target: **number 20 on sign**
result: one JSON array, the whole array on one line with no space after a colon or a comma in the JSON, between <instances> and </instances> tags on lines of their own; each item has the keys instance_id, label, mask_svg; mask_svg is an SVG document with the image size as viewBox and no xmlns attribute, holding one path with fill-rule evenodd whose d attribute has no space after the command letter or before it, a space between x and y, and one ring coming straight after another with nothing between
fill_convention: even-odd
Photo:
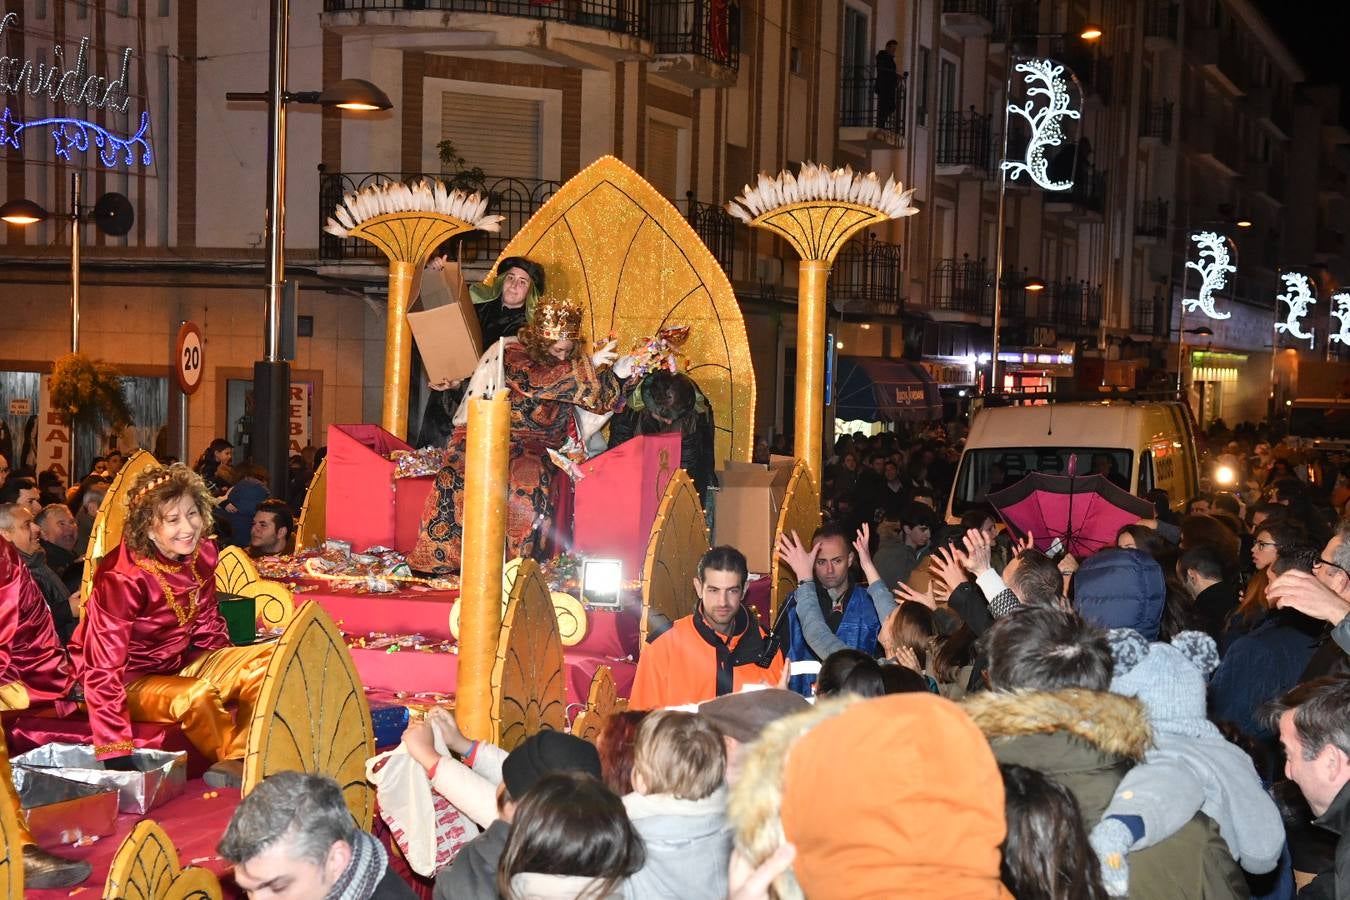
<instances>
[{"instance_id":1,"label":"number 20 on sign","mask_svg":"<svg viewBox=\"0 0 1350 900\"><path fill-rule=\"evenodd\" d=\"M176 343L175 358L175 373L180 389L185 393L190 395L196 391L203 380L204 366L204 342L200 328L193 322L184 322L181 326Z\"/></svg>"}]
</instances>

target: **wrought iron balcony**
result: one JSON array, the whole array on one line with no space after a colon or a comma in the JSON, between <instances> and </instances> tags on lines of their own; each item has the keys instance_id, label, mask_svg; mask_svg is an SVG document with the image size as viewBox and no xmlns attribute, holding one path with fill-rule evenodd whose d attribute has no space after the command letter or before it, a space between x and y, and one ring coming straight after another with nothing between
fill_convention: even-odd
<instances>
[{"instance_id":1,"label":"wrought iron balcony","mask_svg":"<svg viewBox=\"0 0 1350 900\"><path fill-rule=\"evenodd\" d=\"M941 21L943 30L958 37L976 37L990 34L995 16L994 9L994 0L943 0Z\"/></svg>"},{"instance_id":2,"label":"wrought iron balcony","mask_svg":"<svg viewBox=\"0 0 1350 900\"><path fill-rule=\"evenodd\" d=\"M849 241L840 251L833 266L829 286L830 298L847 313L865 313L881 316L898 316L902 306L901 291L903 257L901 245L878 240L873 233L869 232Z\"/></svg>"},{"instance_id":3,"label":"wrought iron balcony","mask_svg":"<svg viewBox=\"0 0 1350 900\"><path fill-rule=\"evenodd\" d=\"M883 78L890 75L894 84L878 83L876 65L845 67L841 72L840 85L841 94L839 127L853 129L859 128L887 132L892 143L898 146L905 134L908 73L882 72Z\"/></svg>"},{"instance_id":4,"label":"wrought iron balcony","mask_svg":"<svg viewBox=\"0 0 1350 900\"><path fill-rule=\"evenodd\" d=\"M734 220L721 205L701 202L695 199L694 191L687 191L686 196L686 219L702 241L712 253L729 279L732 278L736 229Z\"/></svg>"},{"instance_id":5,"label":"wrought iron balcony","mask_svg":"<svg viewBox=\"0 0 1350 900\"><path fill-rule=\"evenodd\" d=\"M966 167L987 172L992 166L990 114L978 114L972 106L968 111L949 111L941 113L937 120L937 139L936 162L937 166L953 166Z\"/></svg>"},{"instance_id":6,"label":"wrought iron balcony","mask_svg":"<svg viewBox=\"0 0 1350 900\"><path fill-rule=\"evenodd\" d=\"M646 29L656 54L690 55L703 58L732 71L738 70L740 53L740 6L706 0L646 0Z\"/></svg>"},{"instance_id":7,"label":"wrought iron balcony","mask_svg":"<svg viewBox=\"0 0 1350 900\"><path fill-rule=\"evenodd\" d=\"M1103 213L1105 204L1106 184L1106 173L1097 169L1090 163L1085 164L1081 162L1076 168L1073 185L1069 190L1047 194L1046 199L1046 212L1069 213L1088 213L1095 216Z\"/></svg>"},{"instance_id":8,"label":"wrought iron balcony","mask_svg":"<svg viewBox=\"0 0 1350 900\"><path fill-rule=\"evenodd\" d=\"M428 11L478 13L564 22L623 34L640 35L646 30L641 15L646 6L626 3L621 0L563 0L559 2L538 2L534 0L324 0L324 12L379 11Z\"/></svg>"},{"instance_id":9,"label":"wrought iron balcony","mask_svg":"<svg viewBox=\"0 0 1350 900\"><path fill-rule=\"evenodd\" d=\"M1153 200L1146 200L1142 202L1137 213L1135 224L1135 234L1142 237L1165 238L1167 233L1169 214L1169 202L1161 198Z\"/></svg>"},{"instance_id":10,"label":"wrought iron balcony","mask_svg":"<svg viewBox=\"0 0 1350 900\"><path fill-rule=\"evenodd\" d=\"M1094 287L1083 281L1065 281L1047 285L1052 321L1058 334L1076 337L1085 337L1096 333L1102 322L1101 286Z\"/></svg>"},{"instance_id":11,"label":"wrought iron balcony","mask_svg":"<svg viewBox=\"0 0 1350 900\"><path fill-rule=\"evenodd\" d=\"M1155 339L1169 339L1170 313L1166 298L1159 296L1154 297L1136 298L1131 305L1131 322L1130 329L1133 334L1146 335Z\"/></svg>"},{"instance_id":12,"label":"wrought iron balcony","mask_svg":"<svg viewBox=\"0 0 1350 900\"><path fill-rule=\"evenodd\" d=\"M456 239L456 247L465 259L494 259L525 223L560 187L559 181L503 176L484 176L481 180L460 178L439 173L321 173L319 195L320 223L325 222L345 193L353 193L373 184L435 178L446 182L448 186L488 193L489 211L504 216L505 220L497 233L475 231ZM375 246L366 241L354 238L341 239L320 231L319 260L327 265L353 260L381 260L385 257Z\"/></svg>"},{"instance_id":13,"label":"wrought iron balcony","mask_svg":"<svg viewBox=\"0 0 1350 900\"><path fill-rule=\"evenodd\" d=\"M1011 33L1015 42L1020 35L1032 35L1040 32L1040 0L999 0L994 11L993 28L989 39L994 42L1001 42Z\"/></svg>"},{"instance_id":14,"label":"wrought iron balcony","mask_svg":"<svg viewBox=\"0 0 1350 900\"><path fill-rule=\"evenodd\" d=\"M1145 104L1141 110L1140 127L1140 137L1155 139L1166 145L1170 145L1172 139L1174 104L1169 99Z\"/></svg>"},{"instance_id":15,"label":"wrought iron balcony","mask_svg":"<svg viewBox=\"0 0 1350 900\"><path fill-rule=\"evenodd\" d=\"M966 256L959 260L949 258L939 260L932 270L930 280L930 298L932 308L982 316L992 315L993 302L993 273L983 260L973 260Z\"/></svg>"}]
</instances>

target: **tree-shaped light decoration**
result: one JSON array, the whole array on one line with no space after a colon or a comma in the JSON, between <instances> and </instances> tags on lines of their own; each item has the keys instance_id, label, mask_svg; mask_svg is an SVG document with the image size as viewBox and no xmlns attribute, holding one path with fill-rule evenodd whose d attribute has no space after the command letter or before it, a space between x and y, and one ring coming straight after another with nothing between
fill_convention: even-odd
<instances>
[{"instance_id":1,"label":"tree-shaped light decoration","mask_svg":"<svg viewBox=\"0 0 1350 900\"><path fill-rule=\"evenodd\" d=\"M1341 291L1332 294L1331 298L1333 305L1330 313L1339 321L1339 329L1329 335L1329 342L1338 343L1344 346L1350 346L1350 291Z\"/></svg>"},{"instance_id":2,"label":"tree-shaped light decoration","mask_svg":"<svg viewBox=\"0 0 1350 900\"><path fill-rule=\"evenodd\" d=\"M1199 310L1212 319L1226 319L1231 317L1231 312L1218 312L1214 306L1218 296L1227 286L1229 275L1236 272L1230 240L1225 236L1209 230L1190 235L1190 240L1198 246L1197 260L1187 260L1186 268L1196 271L1201 276L1201 285L1196 298L1183 297L1183 311L1188 312Z\"/></svg>"},{"instance_id":3,"label":"tree-shaped light decoration","mask_svg":"<svg viewBox=\"0 0 1350 900\"><path fill-rule=\"evenodd\" d=\"M1066 135L1062 122L1066 119L1079 120L1082 112L1072 108L1073 95L1070 83L1064 78L1065 66L1053 60L1037 58L1017 63L1014 70L1022 74L1027 87L1025 101L1021 103L1009 102L1006 111L1025 120L1031 132L1023 160L1002 160L1001 167L1012 181L1025 174L1039 187L1051 191L1067 191L1073 187L1073 178L1061 181L1053 180L1048 171L1049 161L1046 157L1047 150L1062 145ZM1043 105L1038 104L1038 98L1043 98Z\"/></svg>"},{"instance_id":4,"label":"tree-shaped light decoration","mask_svg":"<svg viewBox=\"0 0 1350 900\"><path fill-rule=\"evenodd\" d=\"M1276 333L1285 333L1299 340L1307 340L1310 350L1315 344L1315 329L1304 330L1304 320L1309 310L1317 301L1314 284L1311 278L1304 273L1288 271L1279 274L1284 286L1284 291L1276 295L1276 299L1288 305L1288 313L1284 321L1277 321L1274 326Z\"/></svg>"},{"instance_id":5,"label":"tree-shaped light decoration","mask_svg":"<svg viewBox=\"0 0 1350 900\"><path fill-rule=\"evenodd\" d=\"M727 204L727 212L744 222L786 239L800 257L797 322L798 328L794 434L795 455L806 462L817 485L821 484L826 290L830 268L839 250L858 230L918 212L910 205L913 192L889 177L883 185L875 173L855 173L848 167L836 169L805 162L797 175L785 170L775 178L761 172L755 186L746 185L742 194Z\"/></svg>"},{"instance_id":6,"label":"tree-shaped light decoration","mask_svg":"<svg viewBox=\"0 0 1350 900\"><path fill-rule=\"evenodd\" d=\"M323 230L340 238L359 237L377 246L389 258L384 397L381 426L402 439L407 435L409 376L411 364L411 335L407 320L407 310L420 275L435 249L451 237L476 229L497 232L504 217L485 214L488 198L449 189L439 181L425 180L412 184L393 182L371 185L354 194L346 194Z\"/></svg>"}]
</instances>

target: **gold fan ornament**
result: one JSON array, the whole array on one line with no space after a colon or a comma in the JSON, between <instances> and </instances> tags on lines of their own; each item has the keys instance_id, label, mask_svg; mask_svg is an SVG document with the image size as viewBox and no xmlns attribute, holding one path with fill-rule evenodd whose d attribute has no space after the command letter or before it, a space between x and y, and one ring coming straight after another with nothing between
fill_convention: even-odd
<instances>
[{"instance_id":1,"label":"gold fan ornament","mask_svg":"<svg viewBox=\"0 0 1350 900\"><path fill-rule=\"evenodd\" d=\"M377 246L390 260L386 331L385 386L381 427L400 438L406 438L412 342L406 314L421 272L437 247L454 236L476 229L491 232L498 232L503 216L486 214L487 197L447 189L441 181L426 179L414 183L388 182L371 185L354 194L346 194L323 229L338 238L359 237Z\"/></svg>"},{"instance_id":2,"label":"gold fan ornament","mask_svg":"<svg viewBox=\"0 0 1350 900\"><path fill-rule=\"evenodd\" d=\"M848 166L838 169L805 162L796 175L786 169L774 177L761 172L754 187L746 184L742 194L726 204L727 212L749 225L769 231L789 242L800 257L797 322L798 328L794 436L796 456L806 462L815 483L820 484L822 435L827 278L835 257L849 239L864 228L911 215L919 211L911 205L913 192L890 177L883 183L874 172L856 173Z\"/></svg>"}]
</instances>

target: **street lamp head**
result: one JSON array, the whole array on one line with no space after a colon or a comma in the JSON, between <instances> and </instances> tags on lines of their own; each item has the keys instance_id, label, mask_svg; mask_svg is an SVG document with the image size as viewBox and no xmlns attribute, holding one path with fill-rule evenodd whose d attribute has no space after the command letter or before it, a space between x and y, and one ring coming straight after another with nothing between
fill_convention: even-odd
<instances>
[{"instance_id":1,"label":"street lamp head","mask_svg":"<svg viewBox=\"0 0 1350 900\"><path fill-rule=\"evenodd\" d=\"M378 87L369 81L354 78L341 80L321 92L318 98L318 104L354 111L378 111L391 109L393 105L387 95Z\"/></svg>"},{"instance_id":2,"label":"street lamp head","mask_svg":"<svg viewBox=\"0 0 1350 900\"><path fill-rule=\"evenodd\" d=\"M1190 334L1202 337L1211 337L1215 334L1212 329L1206 326L1200 326L1195 328L1185 329L1183 333Z\"/></svg>"},{"instance_id":3,"label":"street lamp head","mask_svg":"<svg viewBox=\"0 0 1350 900\"><path fill-rule=\"evenodd\" d=\"M1234 223L1237 228L1242 229L1247 229L1252 227L1253 223L1250 219L1239 217Z\"/></svg>"},{"instance_id":4,"label":"street lamp head","mask_svg":"<svg viewBox=\"0 0 1350 900\"><path fill-rule=\"evenodd\" d=\"M1087 25L1080 33L1080 39L1087 41L1094 41L1099 39L1103 36L1103 32L1100 27L1092 25Z\"/></svg>"},{"instance_id":5,"label":"street lamp head","mask_svg":"<svg viewBox=\"0 0 1350 900\"><path fill-rule=\"evenodd\" d=\"M35 202L21 198L0 205L0 219L10 224L24 226L35 224L50 217L49 212Z\"/></svg>"},{"instance_id":6,"label":"street lamp head","mask_svg":"<svg viewBox=\"0 0 1350 900\"><path fill-rule=\"evenodd\" d=\"M1039 277L1033 276L1024 280L1023 289L1028 292L1038 292L1043 291L1046 287L1046 283Z\"/></svg>"}]
</instances>

